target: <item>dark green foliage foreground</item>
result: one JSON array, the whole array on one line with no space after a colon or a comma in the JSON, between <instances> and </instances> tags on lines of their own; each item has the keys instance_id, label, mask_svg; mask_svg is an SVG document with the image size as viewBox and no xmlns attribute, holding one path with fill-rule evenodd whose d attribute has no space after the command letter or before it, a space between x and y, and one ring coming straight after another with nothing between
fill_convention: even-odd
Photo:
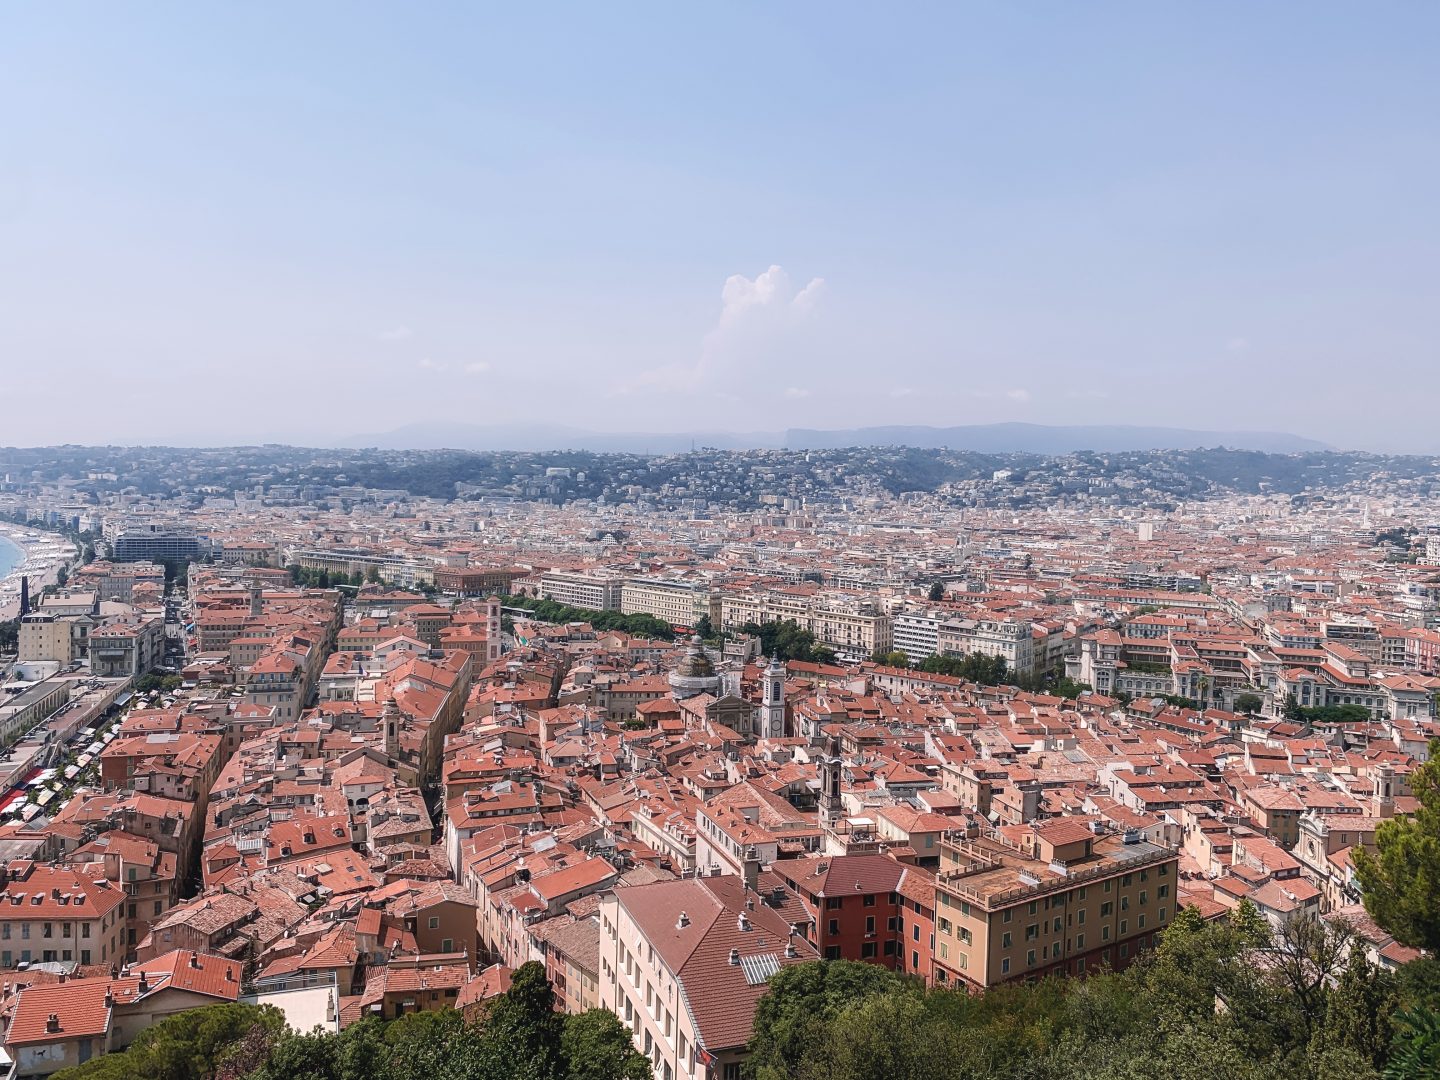
<instances>
[{"instance_id":1,"label":"dark green foliage foreground","mask_svg":"<svg viewBox=\"0 0 1440 1080\"><path fill-rule=\"evenodd\" d=\"M1405 1080L1438 1076L1436 1010L1435 961L1421 960L1397 976L1378 971L1339 933L1315 921L1274 936L1252 908L1218 924L1206 924L1193 909L1179 914L1158 948L1123 973L1010 986L973 996L946 990L926 991L918 982L872 966L845 962L814 963L784 968L760 1003L746 1075L752 1080L1148 1080L1329 1080L1336 1077Z\"/></svg>"},{"instance_id":2,"label":"dark green foliage foreground","mask_svg":"<svg viewBox=\"0 0 1440 1080\"><path fill-rule=\"evenodd\" d=\"M555 997L541 965L530 963L517 970L510 992L495 998L479 1021L469 1022L454 1010L416 1013L388 1022L369 1017L336 1034L299 1034L286 1030L278 1011L241 1005L216 1005L179 1014L147 1029L127 1052L111 1054L54 1074L55 1080L299 1080L650 1080L650 1062L633 1048L628 1032L613 1014L599 1010L571 1015L555 1012Z\"/></svg>"}]
</instances>

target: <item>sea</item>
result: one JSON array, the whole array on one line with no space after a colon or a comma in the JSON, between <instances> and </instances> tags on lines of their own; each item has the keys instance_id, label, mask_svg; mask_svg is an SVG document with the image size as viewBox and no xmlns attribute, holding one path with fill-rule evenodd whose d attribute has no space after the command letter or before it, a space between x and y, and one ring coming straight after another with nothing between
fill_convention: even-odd
<instances>
[{"instance_id":1,"label":"sea","mask_svg":"<svg viewBox=\"0 0 1440 1080\"><path fill-rule=\"evenodd\" d=\"M4 578L15 568L24 562L25 554L24 550L7 538L8 537L0 536L0 579Z\"/></svg>"}]
</instances>

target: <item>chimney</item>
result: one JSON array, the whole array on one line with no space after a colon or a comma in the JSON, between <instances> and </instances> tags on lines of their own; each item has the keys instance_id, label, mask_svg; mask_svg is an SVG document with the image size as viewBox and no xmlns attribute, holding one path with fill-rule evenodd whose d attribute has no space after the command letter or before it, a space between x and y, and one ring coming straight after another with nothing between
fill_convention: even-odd
<instances>
[{"instance_id":1,"label":"chimney","mask_svg":"<svg viewBox=\"0 0 1440 1080\"><path fill-rule=\"evenodd\" d=\"M738 948L732 948L729 955L729 962L730 966L739 966L740 960L740 956Z\"/></svg>"},{"instance_id":2,"label":"chimney","mask_svg":"<svg viewBox=\"0 0 1440 1080\"><path fill-rule=\"evenodd\" d=\"M228 982L235 982L234 968L227 966L225 970L225 980Z\"/></svg>"},{"instance_id":3,"label":"chimney","mask_svg":"<svg viewBox=\"0 0 1440 1080\"><path fill-rule=\"evenodd\" d=\"M688 926L690 922L687 912L682 910L679 915L677 922L677 930Z\"/></svg>"},{"instance_id":4,"label":"chimney","mask_svg":"<svg viewBox=\"0 0 1440 1080\"><path fill-rule=\"evenodd\" d=\"M46 1026L47 1033L60 1033L61 1027L58 1014L52 1013L48 1015Z\"/></svg>"},{"instance_id":5,"label":"chimney","mask_svg":"<svg viewBox=\"0 0 1440 1080\"><path fill-rule=\"evenodd\" d=\"M149 988L147 973L142 971L139 976L139 981L137 989L140 995L148 994Z\"/></svg>"},{"instance_id":6,"label":"chimney","mask_svg":"<svg viewBox=\"0 0 1440 1080\"><path fill-rule=\"evenodd\" d=\"M113 988L107 987L104 999L104 1003L107 1009L113 1007L114 1001Z\"/></svg>"},{"instance_id":7,"label":"chimney","mask_svg":"<svg viewBox=\"0 0 1440 1080\"><path fill-rule=\"evenodd\" d=\"M751 928L751 924L746 912L741 911L738 917L737 926L738 930L743 931L749 931Z\"/></svg>"},{"instance_id":8,"label":"chimney","mask_svg":"<svg viewBox=\"0 0 1440 1080\"><path fill-rule=\"evenodd\" d=\"M787 939L787 943L784 952L784 956L789 959L797 958L798 952L795 945L793 933Z\"/></svg>"},{"instance_id":9,"label":"chimney","mask_svg":"<svg viewBox=\"0 0 1440 1080\"><path fill-rule=\"evenodd\" d=\"M201 965L198 954L192 953L189 958L189 966L193 969L200 970Z\"/></svg>"}]
</instances>

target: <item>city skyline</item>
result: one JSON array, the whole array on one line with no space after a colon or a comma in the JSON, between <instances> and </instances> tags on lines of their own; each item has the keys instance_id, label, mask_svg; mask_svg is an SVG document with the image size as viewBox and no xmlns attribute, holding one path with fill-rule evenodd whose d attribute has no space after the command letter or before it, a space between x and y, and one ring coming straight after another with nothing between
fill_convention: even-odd
<instances>
[{"instance_id":1,"label":"city skyline","mask_svg":"<svg viewBox=\"0 0 1440 1080\"><path fill-rule=\"evenodd\" d=\"M1254 11L915 9L880 21L859 7L653 11L626 19L579 7L537 12L355 7L291 11L265 5L240 11L89 10L82 20L39 8L11 12L0 58L13 88L0 108L9 139L0 168L0 340L15 401L73 388L65 410L9 410L0 443L328 444L417 424L553 424L601 432L750 431L905 424L1125 424L1291 432L1342 448L1427 452L1440 448L1426 421L1440 394L1434 343L1436 221L1427 204L1440 164L1430 109L1437 81L1427 51L1440 14L1413 4L1381 14L1329 6Z\"/></svg>"}]
</instances>

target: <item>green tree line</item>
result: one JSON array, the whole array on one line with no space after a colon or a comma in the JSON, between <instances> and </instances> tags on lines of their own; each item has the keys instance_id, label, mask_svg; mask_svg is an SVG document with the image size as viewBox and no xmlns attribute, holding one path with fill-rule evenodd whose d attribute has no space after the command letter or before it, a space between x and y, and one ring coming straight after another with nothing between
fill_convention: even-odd
<instances>
[{"instance_id":1,"label":"green tree line","mask_svg":"<svg viewBox=\"0 0 1440 1080\"><path fill-rule=\"evenodd\" d=\"M577 622L587 623L599 631L619 631L637 637L671 641L676 637L674 627L668 622L647 614L626 614L613 610L600 610L574 607L546 599L518 595L504 598L504 606L524 609L532 613L537 621L556 625Z\"/></svg>"}]
</instances>

